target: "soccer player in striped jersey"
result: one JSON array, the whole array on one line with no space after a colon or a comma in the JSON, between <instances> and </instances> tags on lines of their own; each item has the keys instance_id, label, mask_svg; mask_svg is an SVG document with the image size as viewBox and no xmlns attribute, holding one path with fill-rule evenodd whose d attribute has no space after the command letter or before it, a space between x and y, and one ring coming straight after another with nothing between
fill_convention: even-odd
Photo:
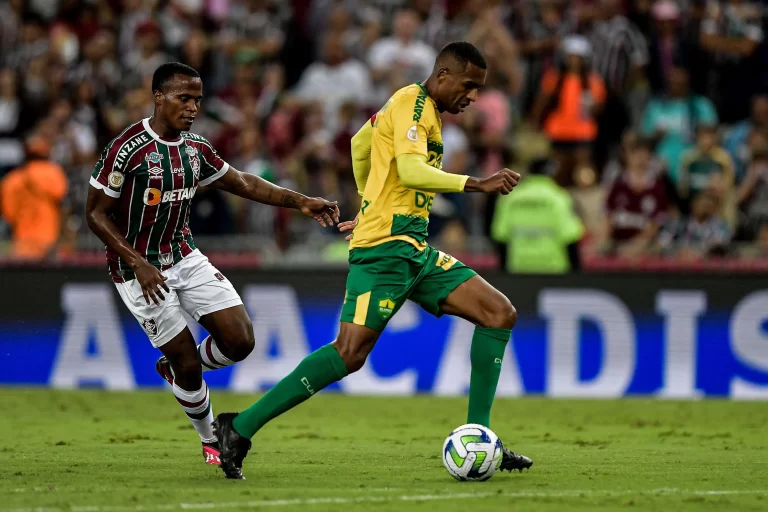
<instances>
[{"instance_id":1,"label":"soccer player in striped jersey","mask_svg":"<svg viewBox=\"0 0 768 512\"><path fill-rule=\"evenodd\" d=\"M105 244L109 273L124 303L141 325L152 343L163 355L157 362L157 371L172 386L173 392L201 439L206 464L220 464L218 441L212 428L213 414L207 386L201 372L229 366L245 358L253 350L254 338L251 322L239 296L231 284L196 247L189 228L190 203L198 187L209 186L261 203L297 209L326 227L338 222L338 208L335 202L309 197L274 185L256 176L239 172L222 159L206 139L189 131L198 112L203 95L203 85L196 70L179 62L161 65L154 74L151 86L155 107L153 116L128 127L105 148L92 174L86 209L88 226ZM186 312L202 325L210 335L197 347L181 311Z\"/></svg>"}]
</instances>

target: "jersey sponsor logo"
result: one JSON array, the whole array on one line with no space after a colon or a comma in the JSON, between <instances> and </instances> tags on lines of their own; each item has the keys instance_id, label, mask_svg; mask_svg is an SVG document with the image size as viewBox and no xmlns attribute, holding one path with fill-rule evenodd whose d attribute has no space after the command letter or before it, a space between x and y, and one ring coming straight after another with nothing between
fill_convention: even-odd
<instances>
[{"instance_id":1,"label":"jersey sponsor logo","mask_svg":"<svg viewBox=\"0 0 768 512\"><path fill-rule=\"evenodd\" d=\"M150 179L153 178L162 177L163 171L164 170L160 167L153 167L149 169L148 170L148 174L150 175Z\"/></svg>"},{"instance_id":2,"label":"jersey sponsor logo","mask_svg":"<svg viewBox=\"0 0 768 512\"><path fill-rule=\"evenodd\" d=\"M173 262L173 254L169 252L170 253L161 253L159 256L159 261L161 265L171 265Z\"/></svg>"},{"instance_id":3,"label":"jersey sponsor logo","mask_svg":"<svg viewBox=\"0 0 768 512\"><path fill-rule=\"evenodd\" d=\"M151 141L146 134L143 133L126 142L121 147L116 157L114 167L121 170L123 166L129 159L134 149Z\"/></svg>"},{"instance_id":4,"label":"jersey sponsor logo","mask_svg":"<svg viewBox=\"0 0 768 512\"><path fill-rule=\"evenodd\" d=\"M191 146L187 145L185 147L185 152L186 152L188 156L193 157L197 155L198 151L197 149Z\"/></svg>"},{"instance_id":5,"label":"jersey sponsor logo","mask_svg":"<svg viewBox=\"0 0 768 512\"><path fill-rule=\"evenodd\" d=\"M185 200L190 199L194 196L196 188L191 186L190 188L178 189L170 191L165 191L162 196L162 202L173 202Z\"/></svg>"},{"instance_id":6,"label":"jersey sponsor logo","mask_svg":"<svg viewBox=\"0 0 768 512\"><path fill-rule=\"evenodd\" d=\"M157 336L158 332L158 328L156 322L153 318L149 318L142 321L141 325L149 337L153 337Z\"/></svg>"},{"instance_id":7,"label":"jersey sponsor logo","mask_svg":"<svg viewBox=\"0 0 768 512\"><path fill-rule=\"evenodd\" d=\"M121 187L124 181L124 176L122 172L116 171L112 171L108 176L108 183L110 187L117 189Z\"/></svg>"},{"instance_id":8,"label":"jersey sponsor logo","mask_svg":"<svg viewBox=\"0 0 768 512\"><path fill-rule=\"evenodd\" d=\"M145 160L149 162L157 164L158 163L164 158L164 156L156 152L152 152L145 156Z\"/></svg>"},{"instance_id":9,"label":"jersey sponsor logo","mask_svg":"<svg viewBox=\"0 0 768 512\"><path fill-rule=\"evenodd\" d=\"M431 209L434 197L421 192L417 191L415 193L415 207L422 209L426 209L428 213Z\"/></svg>"},{"instance_id":10,"label":"jersey sponsor logo","mask_svg":"<svg viewBox=\"0 0 768 512\"><path fill-rule=\"evenodd\" d=\"M144 205L151 206L159 204L162 198L162 192L155 188L147 188L144 193L143 198Z\"/></svg>"},{"instance_id":11,"label":"jersey sponsor logo","mask_svg":"<svg viewBox=\"0 0 768 512\"><path fill-rule=\"evenodd\" d=\"M161 203L174 202L191 199L193 198L197 187L189 187L191 188L177 189L163 192L155 188L147 188L144 193L144 205L151 206Z\"/></svg>"},{"instance_id":12,"label":"jersey sponsor logo","mask_svg":"<svg viewBox=\"0 0 768 512\"><path fill-rule=\"evenodd\" d=\"M184 174L184 172L185 172L183 167L175 167L173 168L172 169L172 174Z\"/></svg>"},{"instance_id":13,"label":"jersey sponsor logo","mask_svg":"<svg viewBox=\"0 0 768 512\"><path fill-rule=\"evenodd\" d=\"M382 319L386 320L390 318L394 311L395 305L394 301L389 297L381 300L378 305L378 310L379 314Z\"/></svg>"},{"instance_id":14,"label":"jersey sponsor logo","mask_svg":"<svg viewBox=\"0 0 768 512\"><path fill-rule=\"evenodd\" d=\"M422 115L423 111L426 101L426 95L419 95L416 100L414 109L413 120L415 122L419 122Z\"/></svg>"},{"instance_id":15,"label":"jersey sponsor logo","mask_svg":"<svg viewBox=\"0 0 768 512\"><path fill-rule=\"evenodd\" d=\"M407 135L406 135L408 139L414 142L418 142L418 131L417 126L413 125L407 132Z\"/></svg>"}]
</instances>

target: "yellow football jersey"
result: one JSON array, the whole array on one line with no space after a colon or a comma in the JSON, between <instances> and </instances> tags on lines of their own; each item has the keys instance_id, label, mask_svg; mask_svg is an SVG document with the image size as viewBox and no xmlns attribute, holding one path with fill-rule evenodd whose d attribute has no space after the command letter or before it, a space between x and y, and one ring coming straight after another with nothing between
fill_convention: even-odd
<instances>
[{"instance_id":1,"label":"yellow football jersey","mask_svg":"<svg viewBox=\"0 0 768 512\"><path fill-rule=\"evenodd\" d=\"M358 221L349 249L374 246L393 240L403 240L419 248L426 247L428 218L435 194L406 188L402 185L397 172L396 157L406 154L426 155L428 164L441 170L443 151L440 112L422 84L417 83L403 88L396 92L371 120L373 126L371 142L371 168L363 195Z\"/></svg>"}]
</instances>

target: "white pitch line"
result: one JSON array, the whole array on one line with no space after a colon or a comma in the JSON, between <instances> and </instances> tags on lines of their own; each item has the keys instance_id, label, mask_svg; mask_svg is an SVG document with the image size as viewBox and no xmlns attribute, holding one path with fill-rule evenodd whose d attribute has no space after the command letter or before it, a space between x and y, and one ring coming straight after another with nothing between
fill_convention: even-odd
<instances>
[{"instance_id":1,"label":"white pitch line","mask_svg":"<svg viewBox=\"0 0 768 512\"><path fill-rule=\"evenodd\" d=\"M733 495L768 495L768 490L684 490L672 488L660 488L649 490L587 490L537 491L461 493L388 496L324 497L301 499L256 500L233 502L213 502L148 505L106 505L102 506L96 505L75 506L63 508L59 507L44 507L5 509L0 509L0 512L136 512L160 510L193 510L303 506L334 504L344 505L366 503L374 503L404 501L435 501L465 499L481 499L493 497L518 498L568 498L597 497L615 497L635 495L648 496L710 496Z\"/></svg>"}]
</instances>

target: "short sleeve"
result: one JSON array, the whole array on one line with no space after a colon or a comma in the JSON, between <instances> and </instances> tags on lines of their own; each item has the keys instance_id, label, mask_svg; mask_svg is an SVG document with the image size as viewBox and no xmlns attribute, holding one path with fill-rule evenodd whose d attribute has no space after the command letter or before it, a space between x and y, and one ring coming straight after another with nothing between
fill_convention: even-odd
<instances>
[{"instance_id":1,"label":"short sleeve","mask_svg":"<svg viewBox=\"0 0 768 512\"><path fill-rule=\"evenodd\" d=\"M119 198L126 178L126 169L130 169L128 161L124 164L117 159L122 146L113 142L105 148L92 173L90 180L90 185L102 191L107 195L113 198Z\"/></svg>"},{"instance_id":2,"label":"short sleeve","mask_svg":"<svg viewBox=\"0 0 768 512\"><path fill-rule=\"evenodd\" d=\"M229 164L221 158L211 144L205 139L198 136L197 144L187 144L186 150L192 159L194 157L193 153L199 152L200 167L199 186L206 186L223 176L229 169Z\"/></svg>"},{"instance_id":3,"label":"short sleeve","mask_svg":"<svg viewBox=\"0 0 768 512\"><path fill-rule=\"evenodd\" d=\"M427 142L429 133L437 125L433 106L431 101L424 93L414 97L410 96L399 100L392 105L391 110L393 132L394 158L406 154L415 154L428 156Z\"/></svg>"}]
</instances>

